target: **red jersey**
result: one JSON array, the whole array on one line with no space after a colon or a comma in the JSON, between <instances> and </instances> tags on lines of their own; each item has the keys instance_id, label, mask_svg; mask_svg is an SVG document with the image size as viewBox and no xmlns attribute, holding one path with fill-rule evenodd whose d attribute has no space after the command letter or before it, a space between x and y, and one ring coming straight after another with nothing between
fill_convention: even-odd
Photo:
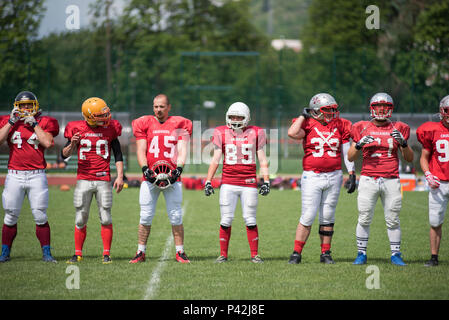
<instances>
[{"instance_id":1,"label":"red jersey","mask_svg":"<svg viewBox=\"0 0 449 320\"><path fill-rule=\"evenodd\" d=\"M154 115L146 115L132 121L133 133L137 140L144 139L147 141L147 164L150 169L154 163L161 160L165 160L171 163L175 169L177 165L177 144L179 140L189 140L192 133L192 122L184 117L178 116L169 116L165 122L160 123Z\"/></svg>"},{"instance_id":2,"label":"red jersey","mask_svg":"<svg viewBox=\"0 0 449 320\"><path fill-rule=\"evenodd\" d=\"M220 126L214 129L213 138L213 142L215 146L222 149L224 159L223 166L222 183L241 186L257 188L256 163L257 151L264 147L266 143L266 136L264 130L256 126L248 126L242 132L237 132L225 126Z\"/></svg>"},{"instance_id":3,"label":"red jersey","mask_svg":"<svg viewBox=\"0 0 449 320\"><path fill-rule=\"evenodd\" d=\"M422 145L424 149L428 150L430 152L429 169L433 175L437 176L441 181L449 181L449 128L445 127L441 122L427 122L418 127L416 132L418 140Z\"/></svg>"},{"instance_id":4,"label":"red jersey","mask_svg":"<svg viewBox=\"0 0 449 320\"><path fill-rule=\"evenodd\" d=\"M410 127L406 124L400 121L394 122L389 121L387 125L383 126L376 126L370 121L360 121L353 125L352 133L351 134L354 142L358 142L362 137L368 135L372 136L375 140L371 143L363 147L363 158L361 175L364 175L374 177L395 178L399 177L399 162L398 153L399 143L390 135L394 129L396 129L401 132L405 139L408 140L410 133Z\"/></svg>"},{"instance_id":5,"label":"red jersey","mask_svg":"<svg viewBox=\"0 0 449 320\"><path fill-rule=\"evenodd\" d=\"M80 133L80 141L78 145L78 158L77 179L79 180L110 181L110 169L111 147L111 142L121 135L122 127L120 123L116 120L111 120L109 125L106 127L90 127L85 120L68 122L65 128L64 137L71 140L75 133Z\"/></svg>"},{"instance_id":6,"label":"red jersey","mask_svg":"<svg viewBox=\"0 0 449 320\"><path fill-rule=\"evenodd\" d=\"M312 118L309 118L304 120L301 127L305 132L305 136L303 140L304 157L303 158L303 171L313 171L318 173L323 172L331 172L337 170L341 170L341 145L350 141L351 123L349 120L342 118L335 119L326 125ZM294 118L291 123L297 120Z\"/></svg>"},{"instance_id":7,"label":"red jersey","mask_svg":"<svg viewBox=\"0 0 449 320\"><path fill-rule=\"evenodd\" d=\"M7 138L7 142L9 147L9 154L8 169L17 170L31 170L46 169L47 165L44 156L45 149L39 142L33 128L21 120L16 122L10 130ZM46 116L36 116L35 118L41 128L55 137L59 134L59 124L55 118ZM9 120L9 115L0 116L0 127L3 127Z\"/></svg>"}]
</instances>

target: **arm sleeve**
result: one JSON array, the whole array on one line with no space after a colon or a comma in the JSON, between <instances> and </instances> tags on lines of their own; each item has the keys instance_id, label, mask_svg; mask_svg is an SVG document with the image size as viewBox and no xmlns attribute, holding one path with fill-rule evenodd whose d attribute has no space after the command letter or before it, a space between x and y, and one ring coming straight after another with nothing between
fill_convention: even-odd
<instances>
[{"instance_id":1,"label":"arm sleeve","mask_svg":"<svg viewBox=\"0 0 449 320\"><path fill-rule=\"evenodd\" d=\"M354 171L355 173L355 163L348 160L348 151L350 147L351 143L349 142L347 142L342 145L342 149L343 157L346 168L348 172Z\"/></svg>"},{"instance_id":2,"label":"arm sleeve","mask_svg":"<svg viewBox=\"0 0 449 320\"><path fill-rule=\"evenodd\" d=\"M121 146L119 141L116 137L111 143L111 148L113 152L115 160L115 162L123 161L123 155L121 150Z\"/></svg>"}]
</instances>

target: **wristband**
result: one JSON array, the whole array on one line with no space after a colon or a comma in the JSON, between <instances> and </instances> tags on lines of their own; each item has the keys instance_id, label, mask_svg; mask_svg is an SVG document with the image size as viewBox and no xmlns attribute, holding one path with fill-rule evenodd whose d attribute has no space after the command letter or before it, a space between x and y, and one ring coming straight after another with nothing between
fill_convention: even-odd
<instances>
[{"instance_id":1,"label":"wristband","mask_svg":"<svg viewBox=\"0 0 449 320\"><path fill-rule=\"evenodd\" d=\"M361 150L362 148L362 146L358 143L356 143L355 147L357 150Z\"/></svg>"},{"instance_id":2,"label":"wristband","mask_svg":"<svg viewBox=\"0 0 449 320\"><path fill-rule=\"evenodd\" d=\"M14 126L15 123L13 121L12 122L10 118L8 121L8 123L12 126Z\"/></svg>"},{"instance_id":3,"label":"wristband","mask_svg":"<svg viewBox=\"0 0 449 320\"><path fill-rule=\"evenodd\" d=\"M34 128L39 124L36 122L35 122L31 124L31 127Z\"/></svg>"},{"instance_id":4,"label":"wristband","mask_svg":"<svg viewBox=\"0 0 449 320\"><path fill-rule=\"evenodd\" d=\"M407 141L403 141L405 142L401 145L402 148L406 148L408 145Z\"/></svg>"}]
</instances>

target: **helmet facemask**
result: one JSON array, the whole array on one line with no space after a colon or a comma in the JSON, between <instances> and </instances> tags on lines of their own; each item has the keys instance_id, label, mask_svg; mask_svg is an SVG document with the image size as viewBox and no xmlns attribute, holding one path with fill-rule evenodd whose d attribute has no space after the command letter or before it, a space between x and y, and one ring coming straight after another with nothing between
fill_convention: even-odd
<instances>
[{"instance_id":1,"label":"helmet facemask","mask_svg":"<svg viewBox=\"0 0 449 320\"><path fill-rule=\"evenodd\" d=\"M448 124L449 124L449 106L445 106L447 107L440 107L440 119Z\"/></svg>"},{"instance_id":2,"label":"helmet facemask","mask_svg":"<svg viewBox=\"0 0 449 320\"><path fill-rule=\"evenodd\" d=\"M374 119L382 121L392 116L393 106L393 104L389 103L381 102L379 103L372 103L370 107L371 111L371 115Z\"/></svg>"},{"instance_id":3,"label":"helmet facemask","mask_svg":"<svg viewBox=\"0 0 449 320\"><path fill-rule=\"evenodd\" d=\"M339 118L339 116L338 105L334 104L334 105L320 107L319 109L314 109L310 110L310 113L313 118L319 121L324 121L326 124L330 122L335 119Z\"/></svg>"},{"instance_id":4,"label":"helmet facemask","mask_svg":"<svg viewBox=\"0 0 449 320\"><path fill-rule=\"evenodd\" d=\"M250 113L249 109L247 105L241 102L236 102L231 105L228 110L226 114L226 124L228 128L235 130L241 130L247 127L250 120ZM231 117L240 117L242 118L238 120L236 119L231 119Z\"/></svg>"},{"instance_id":5,"label":"helmet facemask","mask_svg":"<svg viewBox=\"0 0 449 320\"><path fill-rule=\"evenodd\" d=\"M171 186L170 177L171 179L171 173L173 169L173 168L169 162L164 160L160 160L153 164L152 169L157 179L153 182L153 186L154 185L160 189L165 189Z\"/></svg>"}]
</instances>

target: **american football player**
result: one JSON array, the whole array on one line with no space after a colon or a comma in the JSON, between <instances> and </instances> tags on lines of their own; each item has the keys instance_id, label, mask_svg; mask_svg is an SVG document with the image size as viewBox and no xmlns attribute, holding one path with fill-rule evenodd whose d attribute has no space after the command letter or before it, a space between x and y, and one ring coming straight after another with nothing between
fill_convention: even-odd
<instances>
[{"instance_id":1,"label":"american football player","mask_svg":"<svg viewBox=\"0 0 449 320\"><path fill-rule=\"evenodd\" d=\"M113 228L111 215L112 201L112 188L118 193L123 189L123 158L118 138L121 134L122 128L121 124L116 120L111 119L111 112L105 101L97 97L92 97L85 100L82 105L82 115L85 120L71 121L66 124L64 135L68 140L61 153L63 159L70 157L75 150L78 156L77 179L73 203L76 209L74 234L75 248L75 254L66 262L72 264L81 261L83 257L82 251L87 232L87 223L92 200L94 195L97 202L101 227L101 236L103 243L103 264L108 264L112 262L110 252L113 235ZM111 187L110 167L111 149L114 155L117 173L117 178Z\"/></svg>"},{"instance_id":2,"label":"american football player","mask_svg":"<svg viewBox=\"0 0 449 320\"><path fill-rule=\"evenodd\" d=\"M168 217L172 226L176 253L176 261L183 263L190 263L184 249L184 232L182 212L182 184L180 179L187 156L187 149L192 131L192 121L180 116L170 116L171 105L168 98L165 94L158 94L153 100L153 109L154 115L146 115L132 121L133 133L136 138L137 150L137 160L143 172L143 180L141 184L139 200L140 206L140 221L138 229L138 247L136 255L129 263L144 262L149 234L151 229L152 221L156 211L156 206L159 195L163 193L165 198ZM169 170L164 169L168 166Z\"/></svg>"},{"instance_id":3,"label":"american football player","mask_svg":"<svg viewBox=\"0 0 449 320\"><path fill-rule=\"evenodd\" d=\"M46 163L44 155L45 150L54 145L54 139L59 133L59 125L56 119L46 116L42 116L39 104L36 95L29 91L22 91L16 96L13 109L9 116L0 116L0 145L7 141L9 148L8 171L2 196L2 202L5 213L4 222L2 230L2 253L0 257L0 262L10 261L10 254L13 241L17 233L17 223L25 195L30 203L31 210L36 226L36 235L41 244L43 255L43 261L50 262L56 262L51 253L50 246L50 228L47 215L48 201L49 196L47 178L45 173Z\"/></svg>"},{"instance_id":4,"label":"american football player","mask_svg":"<svg viewBox=\"0 0 449 320\"><path fill-rule=\"evenodd\" d=\"M318 211L319 213L319 233L321 244L320 262L327 264L335 263L331 255L331 243L334 232L335 212L343 180L343 174L341 169L342 155L349 175L349 184L348 193L354 192L356 185L356 178L353 163L347 160L346 153L349 148L351 121L339 117L338 105L334 97L326 93L318 93L311 98L309 105L298 118L294 119L292 124L288 131L289 137L296 140L302 140L305 155L303 159L303 172L301 177L302 211L296 231L293 251L288 262L292 264L300 264L302 257L302 251L310 234L311 228Z\"/></svg>"},{"instance_id":5,"label":"american football player","mask_svg":"<svg viewBox=\"0 0 449 320\"><path fill-rule=\"evenodd\" d=\"M256 218L258 198L256 167L256 157L259 161L261 174L264 181L258 193L266 197L270 191L270 184L268 172L268 162L263 148L266 143L265 132L259 127L249 125L250 117L250 110L244 102L236 102L231 104L226 113L226 125L215 128L213 135L214 153L209 167L205 185L205 195L210 196L214 191L211 181L214 176L223 156L223 172L219 200L221 216L219 232L220 248L220 255L216 260L217 264L228 261L228 250L235 210L239 197L241 202L243 217L245 222L252 263L264 263L258 252L258 244L259 236Z\"/></svg>"},{"instance_id":6,"label":"american football player","mask_svg":"<svg viewBox=\"0 0 449 320\"><path fill-rule=\"evenodd\" d=\"M403 260L401 252L401 232L399 215L402 203L401 188L399 177L399 166L398 149L406 162L412 162L414 156L413 151L407 143L410 133L410 126L400 121L393 122L389 119L392 115L394 104L392 97L386 93L376 93L370 100L371 121L360 121L354 124L351 134L353 141L348 152L348 159L352 161L356 160L362 152L363 158L361 176L359 182L357 199L359 215L356 231L358 254L353 264L366 264L367 260L366 254L370 228L377 200L380 196L383 206L391 252L391 262L395 265L402 266L406 265Z\"/></svg>"},{"instance_id":7,"label":"american football player","mask_svg":"<svg viewBox=\"0 0 449 320\"><path fill-rule=\"evenodd\" d=\"M439 108L440 122L427 122L418 127L416 132L418 140L422 145L422 150L420 160L420 164L426 178L429 188L429 204L430 244L431 258L425 264L425 266L437 266L439 249L442 235L442 226L449 201L449 95L443 98L440 103Z\"/></svg>"}]
</instances>

